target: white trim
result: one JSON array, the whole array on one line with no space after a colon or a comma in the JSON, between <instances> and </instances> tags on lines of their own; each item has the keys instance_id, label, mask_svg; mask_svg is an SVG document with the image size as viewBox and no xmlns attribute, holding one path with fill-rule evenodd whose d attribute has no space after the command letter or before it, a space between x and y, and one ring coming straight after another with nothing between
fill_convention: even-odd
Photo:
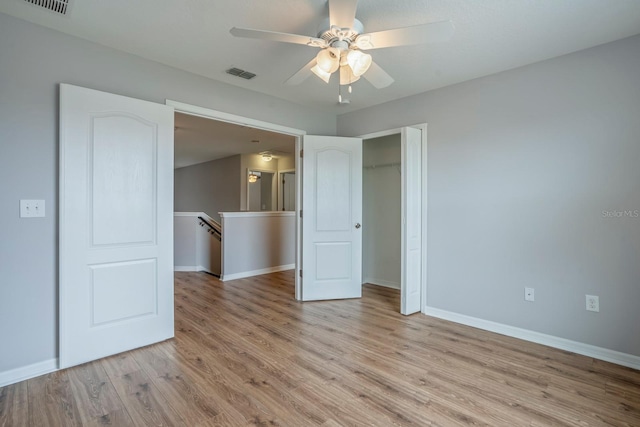
<instances>
[{"instance_id":1,"label":"white trim","mask_svg":"<svg viewBox=\"0 0 640 427\"><path fill-rule=\"evenodd\" d=\"M225 246L227 239L223 238L220 243L221 243L220 250L220 276L221 280L224 275L225 255ZM224 230L224 223L225 219L221 214L223 213L219 213L221 216L221 225Z\"/></svg>"},{"instance_id":2,"label":"white trim","mask_svg":"<svg viewBox=\"0 0 640 427\"><path fill-rule=\"evenodd\" d=\"M272 267L256 270L237 273L231 274L225 274L220 277L220 281L228 281L260 275L289 270L295 269L295 264L287 264L289 265L284 265Z\"/></svg>"},{"instance_id":3,"label":"white trim","mask_svg":"<svg viewBox=\"0 0 640 427\"><path fill-rule=\"evenodd\" d=\"M380 131L367 134L358 136L356 137L363 139L372 139L401 133L403 128L407 127L414 128L422 129L426 129L426 123L420 123L418 124L408 125L397 128Z\"/></svg>"},{"instance_id":4,"label":"white trim","mask_svg":"<svg viewBox=\"0 0 640 427\"><path fill-rule=\"evenodd\" d=\"M218 274L211 271L203 266L197 265L199 266L174 266L174 272L205 272L211 274L215 276L218 276Z\"/></svg>"},{"instance_id":5,"label":"white trim","mask_svg":"<svg viewBox=\"0 0 640 427\"><path fill-rule=\"evenodd\" d=\"M203 266L198 266L198 272L204 272L212 275L218 277L220 277L221 276L216 273L215 273L208 269Z\"/></svg>"},{"instance_id":6,"label":"white trim","mask_svg":"<svg viewBox=\"0 0 640 427\"><path fill-rule=\"evenodd\" d=\"M516 327L435 308L427 306L423 313L430 316L477 328L520 339L579 354L601 360L640 370L640 357L633 355L549 335Z\"/></svg>"},{"instance_id":7,"label":"white trim","mask_svg":"<svg viewBox=\"0 0 640 427\"><path fill-rule=\"evenodd\" d=\"M0 388L9 385L53 372L58 370L58 358L52 359L17 368L9 371L0 372Z\"/></svg>"},{"instance_id":8,"label":"white trim","mask_svg":"<svg viewBox=\"0 0 640 427\"><path fill-rule=\"evenodd\" d=\"M187 217L208 216L206 213L202 212L174 212L174 216L183 217Z\"/></svg>"},{"instance_id":9,"label":"white trim","mask_svg":"<svg viewBox=\"0 0 640 427\"><path fill-rule=\"evenodd\" d=\"M201 271L201 266L174 266L174 272L194 272Z\"/></svg>"},{"instance_id":10,"label":"white trim","mask_svg":"<svg viewBox=\"0 0 640 427\"><path fill-rule=\"evenodd\" d=\"M420 125L412 126L421 129L422 139L422 168L421 172L422 180L422 247L421 298L421 311L425 310L427 306L428 276L428 195L428 137L427 132L428 126L427 122Z\"/></svg>"},{"instance_id":11,"label":"white trim","mask_svg":"<svg viewBox=\"0 0 640 427\"><path fill-rule=\"evenodd\" d=\"M212 219L209 215L203 212L174 212L174 216L183 217L196 217L201 216L205 217L209 219Z\"/></svg>"},{"instance_id":12,"label":"white trim","mask_svg":"<svg viewBox=\"0 0 640 427\"><path fill-rule=\"evenodd\" d=\"M402 128L394 128L396 129L392 129L381 131L375 132L364 135L356 136L359 138L364 139L362 140L369 139L373 139L391 135L400 134L402 130Z\"/></svg>"},{"instance_id":13,"label":"white trim","mask_svg":"<svg viewBox=\"0 0 640 427\"><path fill-rule=\"evenodd\" d=\"M301 186L303 174L301 156L303 148L303 135L296 138L295 146L294 163L296 172L295 175L295 212L296 217L295 221L296 225L295 238L296 252L295 265L296 265L294 278L295 284L295 300L302 301L302 269L302 225L301 221L302 213Z\"/></svg>"},{"instance_id":14,"label":"white trim","mask_svg":"<svg viewBox=\"0 0 640 427\"><path fill-rule=\"evenodd\" d=\"M248 217L270 217L291 216L295 216L295 212L291 211L262 211L258 212L246 211L241 212L221 212L219 213L222 218Z\"/></svg>"},{"instance_id":15,"label":"white trim","mask_svg":"<svg viewBox=\"0 0 640 427\"><path fill-rule=\"evenodd\" d=\"M59 174L58 182L57 186L58 190L58 230L58 310L58 358L64 358L67 345L63 337L67 337L66 319L67 303L66 286L61 285L67 282L67 272L63 262L63 254L67 253L66 246L66 217L65 204L66 188L64 184L66 181L66 154L64 141L67 125L64 116L61 112L66 111L68 84L59 84L59 98L58 115L59 131L58 138L59 160L58 168Z\"/></svg>"},{"instance_id":16,"label":"white trim","mask_svg":"<svg viewBox=\"0 0 640 427\"><path fill-rule=\"evenodd\" d=\"M210 118L226 122L279 133L296 136L306 135L306 131L244 117L207 108L184 103L167 99L165 102L166 105L174 107L175 111L203 117Z\"/></svg>"},{"instance_id":17,"label":"white trim","mask_svg":"<svg viewBox=\"0 0 640 427\"><path fill-rule=\"evenodd\" d=\"M384 279L367 278L363 280L363 284L370 284L378 286L400 290L401 286L400 287L400 283L391 281L384 280Z\"/></svg>"}]
</instances>

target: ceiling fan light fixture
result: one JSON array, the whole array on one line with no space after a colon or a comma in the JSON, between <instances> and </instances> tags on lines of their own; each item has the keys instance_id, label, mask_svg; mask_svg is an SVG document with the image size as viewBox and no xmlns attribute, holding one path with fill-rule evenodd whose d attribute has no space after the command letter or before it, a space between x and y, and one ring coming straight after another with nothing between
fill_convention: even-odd
<instances>
[{"instance_id":1,"label":"ceiling fan light fixture","mask_svg":"<svg viewBox=\"0 0 640 427\"><path fill-rule=\"evenodd\" d=\"M313 68L312 66L311 71L317 76L327 83L329 83L330 78L332 74L323 70L316 64Z\"/></svg>"},{"instance_id":2,"label":"ceiling fan light fixture","mask_svg":"<svg viewBox=\"0 0 640 427\"><path fill-rule=\"evenodd\" d=\"M445 41L451 38L455 29L451 21L442 21L365 33L363 24L355 16L357 12L357 0L328 0L328 17L323 18L316 37L305 35L293 34L247 28L232 27L230 32L233 36L310 46L322 49L317 55L286 81L286 85L296 85L304 81L311 71L328 84L331 74L340 69L340 85L349 85L367 72L367 80L377 89L385 88L394 82L393 78L386 73L381 67L372 61L371 55L363 52L367 50ZM351 69L347 74L343 68ZM68 1L66 0L45 0L49 1ZM32 2L37 0L19 0Z\"/></svg>"},{"instance_id":3,"label":"ceiling fan light fixture","mask_svg":"<svg viewBox=\"0 0 640 427\"><path fill-rule=\"evenodd\" d=\"M350 50L347 56L347 62L349 66L352 70L354 75L358 77L364 74L368 70L371 65L372 61L371 55L364 53L359 50Z\"/></svg>"},{"instance_id":4,"label":"ceiling fan light fixture","mask_svg":"<svg viewBox=\"0 0 640 427\"><path fill-rule=\"evenodd\" d=\"M350 85L350 84L355 82L360 79L360 76L356 76L350 66L346 65L340 67L340 85Z\"/></svg>"},{"instance_id":5,"label":"ceiling fan light fixture","mask_svg":"<svg viewBox=\"0 0 640 427\"><path fill-rule=\"evenodd\" d=\"M333 48L326 48L319 52L316 58L317 66L326 73L331 74L339 69L340 63L340 50Z\"/></svg>"}]
</instances>

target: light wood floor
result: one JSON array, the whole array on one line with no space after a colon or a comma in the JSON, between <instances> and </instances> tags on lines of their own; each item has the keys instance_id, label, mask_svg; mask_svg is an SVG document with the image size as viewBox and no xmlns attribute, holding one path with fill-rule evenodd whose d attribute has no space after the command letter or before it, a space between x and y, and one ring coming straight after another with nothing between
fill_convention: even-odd
<instances>
[{"instance_id":1,"label":"light wood floor","mask_svg":"<svg viewBox=\"0 0 640 427\"><path fill-rule=\"evenodd\" d=\"M286 272L223 283L203 273L176 273L176 339L48 375L0 388L0 426L147 425L224 425L297 426L432 425L545 426L558 425L587 426L613 425L640 426L640 372L600 361L420 315L400 316L398 291L366 285L362 300L303 303L294 301L292 272Z\"/></svg>"}]
</instances>

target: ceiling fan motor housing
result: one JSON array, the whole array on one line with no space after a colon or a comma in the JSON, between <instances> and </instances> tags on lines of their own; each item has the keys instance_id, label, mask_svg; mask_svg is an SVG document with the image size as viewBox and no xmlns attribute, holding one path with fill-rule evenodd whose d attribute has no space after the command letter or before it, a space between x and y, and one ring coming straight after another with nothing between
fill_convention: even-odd
<instances>
[{"instance_id":1,"label":"ceiling fan motor housing","mask_svg":"<svg viewBox=\"0 0 640 427\"><path fill-rule=\"evenodd\" d=\"M329 18L325 18L319 26L318 37L326 41L331 46L339 49L343 51L349 49L351 45L355 40L364 30L363 24L358 19L354 19L353 28L340 28L335 26L331 26L330 23Z\"/></svg>"}]
</instances>

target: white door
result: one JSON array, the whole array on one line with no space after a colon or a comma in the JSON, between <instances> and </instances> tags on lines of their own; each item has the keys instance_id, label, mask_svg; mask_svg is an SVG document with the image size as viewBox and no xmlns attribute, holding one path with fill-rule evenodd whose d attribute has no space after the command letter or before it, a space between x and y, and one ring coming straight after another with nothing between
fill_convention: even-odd
<instances>
[{"instance_id":1,"label":"white door","mask_svg":"<svg viewBox=\"0 0 640 427\"><path fill-rule=\"evenodd\" d=\"M421 308L422 255L422 130L411 128L403 128L401 133L402 167L402 200L401 204L402 230L401 256L402 260L401 275L401 313L406 315L419 312Z\"/></svg>"},{"instance_id":2,"label":"white door","mask_svg":"<svg viewBox=\"0 0 640 427\"><path fill-rule=\"evenodd\" d=\"M59 220L60 267L60 316L60 367L64 368L167 339L173 337L173 108L167 106L63 84L60 88L60 214Z\"/></svg>"},{"instance_id":3,"label":"white door","mask_svg":"<svg viewBox=\"0 0 640 427\"><path fill-rule=\"evenodd\" d=\"M362 293L362 227L362 139L352 138L314 136L305 136L302 173L302 301L350 298L360 298Z\"/></svg>"}]
</instances>

